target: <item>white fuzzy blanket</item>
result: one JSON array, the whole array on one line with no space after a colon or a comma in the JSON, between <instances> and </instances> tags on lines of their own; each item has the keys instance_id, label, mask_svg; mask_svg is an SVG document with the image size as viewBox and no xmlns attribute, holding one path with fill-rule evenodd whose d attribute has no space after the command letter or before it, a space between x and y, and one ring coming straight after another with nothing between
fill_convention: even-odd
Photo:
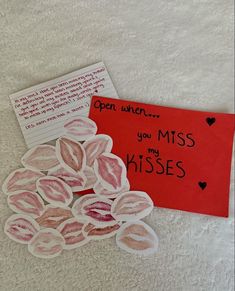
<instances>
[{"instance_id":1,"label":"white fuzzy blanket","mask_svg":"<svg viewBox=\"0 0 235 291\"><path fill-rule=\"evenodd\" d=\"M24 141L8 98L9 94L101 60L105 62L121 98L151 103L194 109L229 112L233 110L233 1L209 0L148 0L142 1L126 0L50 0L28 1L0 0L0 62L1 66L0 85L0 184L8 173L20 165L20 158L26 149ZM156 208L146 220L156 231L161 239L159 253L152 257L142 259L119 251L112 239L91 243L79 249L63 253L60 257L48 261L37 259L28 254L26 247L9 240L3 233L3 224L11 212L6 204L6 195L0 194L0 291L20 290L24 291L83 290L127 291L131 290L196 291L205 290L232 291L234 287L234 209L233 190L231 185L230 218L226 219Z\"/></svg>"}]
</instances>

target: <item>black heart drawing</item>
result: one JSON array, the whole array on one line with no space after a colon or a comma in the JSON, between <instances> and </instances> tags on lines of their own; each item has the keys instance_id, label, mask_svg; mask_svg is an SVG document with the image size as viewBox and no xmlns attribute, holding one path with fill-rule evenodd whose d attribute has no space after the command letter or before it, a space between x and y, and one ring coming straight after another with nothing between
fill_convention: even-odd
<instances>
[{"instance_id":1,"label":"black heart drawing","mask_svg":"<svg viewBox=\"0 0 235 291\"><path fill-rule=\"evenodd\" d=\"M199 187L203 190L206 188L207 184L206 182L198 182Z\"/></svg>"},{"instance_id":2,"label":"black heart drawing","mask_svg":"<svg viewBox=\"0 0 235 291\"><path fill-rule=\"evenodd\" d=\"M95 93L98 93L98 90L95 90Z\"/></svg>"},{"instance_id":3,"label":"black heart drawing","mask_svg":"<svg viewBox=\"0 0 235 291\"><path fill-rule=\"evenodd\" d=\"M209 117L205 119L207 120L206 121L210 127L214 122L215 124L216 119L213 117Z\"/></svg>"}]
</instances>

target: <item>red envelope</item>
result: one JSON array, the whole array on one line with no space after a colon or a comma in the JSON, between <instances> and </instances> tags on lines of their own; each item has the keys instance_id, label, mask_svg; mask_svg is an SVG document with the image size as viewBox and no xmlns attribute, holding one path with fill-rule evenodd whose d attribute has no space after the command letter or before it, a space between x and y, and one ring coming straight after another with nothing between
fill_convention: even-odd
<instances>
[{"instance_id":1,"label":"red envelope","mask_svg":"<svg viewBox=\"0 0 235 291\"><path fill-rule=\"evenodd\" d=\"M132 189L146 191L152 198L156 206L212 215L228 217L231 162L234 130L234 115L172 108L94 96L92 99L89 117L97 123L99 133L109 134L112 138L114 143L112 152L121 157L127 166L128 178Z\"/></svg>"}]
</instances>

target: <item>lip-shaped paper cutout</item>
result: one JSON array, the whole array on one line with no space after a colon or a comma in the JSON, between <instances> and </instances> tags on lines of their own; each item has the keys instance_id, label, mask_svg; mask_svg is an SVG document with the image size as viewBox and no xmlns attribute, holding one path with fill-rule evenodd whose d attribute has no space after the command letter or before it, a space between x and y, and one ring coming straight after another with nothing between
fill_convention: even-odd
<instances>
[{"instance_id":1,"label":"lip-shaped paper cutout","mask_svg":"<svg viewBox=\"0 0 235 291\"><path fill-rule=\"evenodd\" d=\"M44 228L46 229L41 229L33 238L28 245L28 249L31 254L36 257L41 258L50 259L48 258L53 258L59 255L62 251L64 247L65 243L63 236L56 230L54 229L48 228Z\"/></svg>"},{"instance_id":2,"label":"lip-shaped paper cutout","mask_svg":"<svg viewBox=\"0 0 235 291\"><path fill-rule=\"evenodd\" d=\"M57 230L61 233L65 240L65 244L64 249L70 250L73 249L80 247L89 242L89 238L83 234L83 228L85 225L86 221L81 219L79 220L75 218L71 218L65 221L57 227Z\"/></svg>"},{"instance_id":3,"label":"lip-shaped paper cutout","mask_svg":"<svg viewBox=\"0 0 235 291\"><path fill-rule=\"evenodd\" d=\"M63 168L76 173L84 170L84 169L86 165L86 157L85 152L81 144L75 140L72 139L64 136L65 137L60 137L56 142L56 154L59 161Z\"/></svg>"},{"instance_id":4,"label":"lip-shaped paper cutout","mask_svg":"<svg viewBox=\"0 0 235 291\"><path fill-rule=\"evenodd\" d=\"M125 192L119 195L112 204L111 211L112 216L118 221L134 221L139 220L149 215L153 208L153 202L149 196L145 192L139 191L128 191L130 192Z\"/></svg>"},{"instance_id":5,"label":"lip-shaped paper cutout","mask_svg":"<svg viewBox=\"0 0 235 291\"><path fill-rule=\"evenodd\" d=\"M114 191L105 189L99 181L95 183L94 187L93 188L94 192L98 195L102 197L108 198L109 199L113 199L119 196L121 193L126 192L130 190L130 184L127 178L126 180L126 184L118 191Z\"/></svg>"},{"instance_id":6,"label":"lip-shaped paper cutout","mask_svg":"<svg viewBox=\"0 0 235 291\"><path fill-rule=\"evenodd\" d=\"M87 165L91 167L96 159L103 153L106 152L111 152L112 146L113 146L113 142L110 136L102 134L100 134L91 138L83 143L83 146L85 150L86 154L86 159Z\"/></svg>"},{"instance_id":7,"label":"lip-shaped paper cutout","mask_svg":"<svg viewBox=\"0 0 235 291\"><path fill-rule=\"evenodd\" d=\"M67 171L67 170L60 166L58 166L49 171L48 174L49 176L53 176L58 178L65 182L68 186L69 185L73 192L79 191L83 190L87 182L87 179L84 173L81 172L77 173Z\"/></svg>"},{"instance_id":8,"label":"lip-shaped paper cutout","mask_svg":"<svg viewBox=\"0 0 235 291\"><path fill-rule=\"evenodd\" d=\"M100 198L92 198L94 199L89 199L85 201L81 210L82 214L93 224L97 225L98 226L108 226L113 225L117 223L114 219L111 214L111 209L112 201L108 199Z\"/></svg>"},{"instance_id":9,"label":"lip-shaped paper cutout","mask_svg":"<svg viewBox=\"0 0 235 291\"><path fill-rule=\"evenodd\" d=\"M24 167L34 170L43 171L47 171L59 164L59 162L56 156L56 154L55 147L50 145L39 145L34 147L27 151L21 159L21 161Z\"/></svg>"},{"instance_id":10,"label":"lip-shaped paper cutout","mask_svg":"<svg viewBox=\"0 0 235 291\"><path fill-rule=\"evenodd\" d=\"M146 255L150 255L158 251L158 238L154 231L145 223L141 221L137 221L135 222L127 222L122 225L118 231L116 237L116 242L119 247L124 250L130 253L144 256Z\"/></svg>"},{"instance_id":11,"label":"lip-shaped paper cutout","mask_svg":"<svg viewBox=\"0 0 235 291\"><path fill-rule=\"evenodd\" d=\"M82 209L84 205L88 200L92 199L97 198L97 195L95 194L86 194L86 195L79 197L74 203L72 207L72 212L74 216L78 219L82 219L84 216L82 212Z\"/></svg>"},{"instance_id":12,"label":"lip-shaped paper cutout","mask_svg":"<svg viewBox=\"0 0 235 291\"><path fill-rule=\"evenodd\" d=\"M102 226L96 226L90 223L89 224L84 226L84 232L85 232L87 237L93 240L100 240L112 237L115 235L120 227L120 225L119 223L113 224L115 225L100 227Z\"/></svg>"},{"instance_id":13,"label":"lip-shaped paper cutout","mask_svg":"<svg viewBox=\"0 0 235 291\"><path fill-rule=\"evenodd\" d=\"M28 244L29 242L35 235L40 229L40 227L36 221L31 217L23 214L14 214L8 218L5 224L4 231L5 233L8 237L16 242L23 244Z\"/></svg>"},{"instance_id":14,"label":"lip-shaped paper cutout","mask_svg":"<svg viewBox=\"0 0 235 291\"><path fill-rule=\"evenodd\" d=\"M45 210L43 214L40 217L36 218L37 223L42 227L47 228L57 228L60 224L69 219L73 217L71 210L69 207L58 207L48 204L45 208Z\"/></svg>"},{"instance_id":15,"label":"lip-shaped paper cutout","mask_svg":"<svg viewBox=\"0 0 235 291\"><path fill-rule=\"evenodd\" d=\"M95 173L103 187L107 189L107 190L116 191L120 190L125 184L126 182L126 169L125 165L121 159L115 155L110 153L104 153L101 155L95 160L94 165L94 169Z\"/></svg>"},{"instance_id":16,"label":"lip-shaped paper cutout","mask_svg":"<svg viewBox=\"0 0 235 291\"><path fill-rule=\"evenodd\" d=\"M56 206L65 206L69 205L72 201L73 197L73 194L71 188L64 182L60 179L52 176L47 176L39 179L36 181L37 190L43 198L45 200L50 203L51 203Z\"/></svg>"},{"instance_id":17,"label":"lip-shaped paper cutout","mask_svg":"<svg viewBox=\"0 0 235 291\"><path fill-rule=\"evenodd\" d=\"M45 208L44 203L40 196L35 192L28 191L24 190L19 190L8 195L8 200L7 198L8 205L14 212L19 213L20 213L31 216L34 218L41 216Z\"/></svg>"},{"instance_id":18,"label":"lip-shaped paper cutout","mask_svg":"<svg viewBox=\"0 0 235 291\"><path fill-rule=\"evenodd\" d=\"M96 123L92 120L88 118L80 116L71 119L65 123L64 127L66 135L72 136L75 139L79 141L84 141L95 135L97 131L97 128Z\"/></svg>"},{"instance_id":19,"label":"lip-shaped paper cutout","mask_svg":"<svg viewBox=\"0 0 235 291\"><path fill-rule=\"evenodd\" d=\"M5 194L7 194L20 190L36 191L36 181L41 177L45 176L44 174L38 171L22 168L21 168L14 171L7 177L2 186L2 189Z\"/></svg>"}]
</instances>

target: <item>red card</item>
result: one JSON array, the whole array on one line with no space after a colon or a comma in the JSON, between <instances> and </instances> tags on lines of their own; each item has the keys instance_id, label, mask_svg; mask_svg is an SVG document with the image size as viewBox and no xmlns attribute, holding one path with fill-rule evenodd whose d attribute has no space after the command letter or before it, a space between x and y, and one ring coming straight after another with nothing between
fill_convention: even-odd
<instances>
[{"instance_id":1,"label":"red card","mask_svg":"<svg viewBox=\"0 0 235 291\"><path fill-rule=\"evenodd\" d=\"M217 113L195 111L158 106L140 103L94 96L92 100L89 117L97 123L98 132L110 135L113 139L114 144L112 152L122 158L127 167L128 178L132 189L147 191L156 206L176 209L212 215L228 217L231 162L234 130L234 115Z\"/></svg>"}]
</instances>

